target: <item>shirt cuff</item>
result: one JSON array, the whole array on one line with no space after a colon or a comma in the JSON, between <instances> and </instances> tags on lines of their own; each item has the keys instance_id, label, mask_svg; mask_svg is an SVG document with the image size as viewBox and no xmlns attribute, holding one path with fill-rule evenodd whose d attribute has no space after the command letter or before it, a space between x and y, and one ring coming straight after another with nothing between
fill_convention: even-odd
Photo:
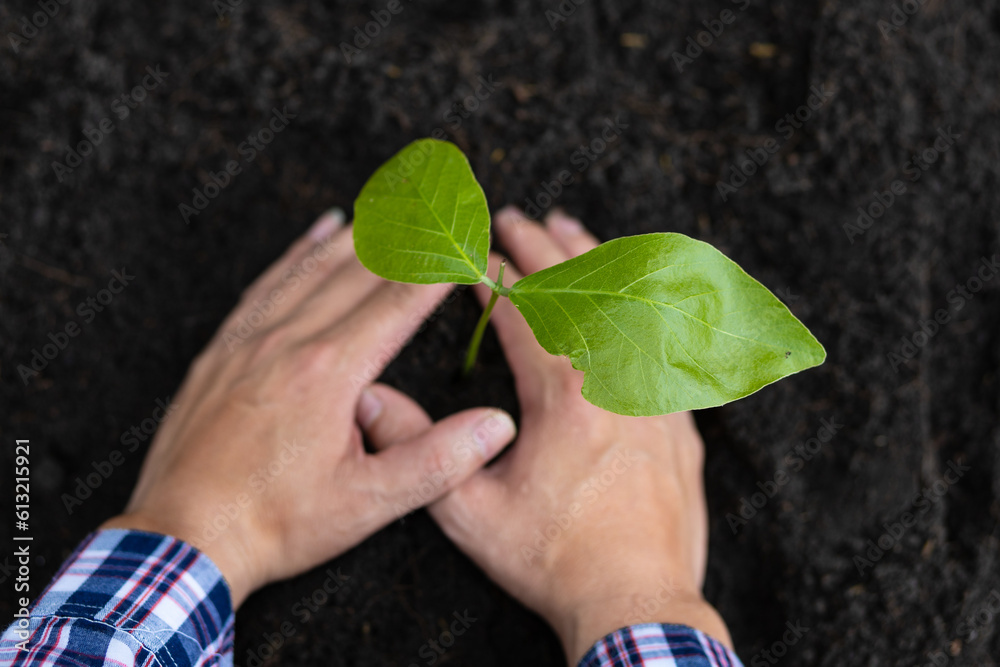
<instances>
[{"instance_id":1,"label":"shirt cuff","mask_svg":"<svg viewBox=\"0 0 1000 667\"><path fill-rule=\"evenodd\" d=\"M641 624L623 628L600 639L582 659L578 667L743 667L738 657L721 643L698 630L687 626L670 624Z\"/></svg>"},{"instance_id":2,"label":"shirt cuff","mask_svg":"<svg viewBox=\"0 0 1000 667\"><path fill-rule=\"evenodd\" d=\"M232 664L234 616L229 588L220 571L208 557L183 541L164 535L120 529L106 529L90 534L69 558L30 610L26 645L17 622L6 630L0 642L0 664L108 664L148 664L151 657L158 664L174 666Z\"/></svg>"}]
</instances>

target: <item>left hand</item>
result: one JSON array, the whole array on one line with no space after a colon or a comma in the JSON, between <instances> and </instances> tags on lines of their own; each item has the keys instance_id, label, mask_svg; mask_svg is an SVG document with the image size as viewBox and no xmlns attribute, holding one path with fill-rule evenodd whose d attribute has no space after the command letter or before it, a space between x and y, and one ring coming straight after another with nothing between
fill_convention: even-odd
<instances>
[{"instance_id":1,"label":"left hand","mask_svg":"<svg viewBox=\"0 0 1000 667\"><path fill-rule=\"evenodd\" d=\"M469 409L437 422L405 420L407 428L394 431L393 420L379 420L384 405L397 403L398 392L385 386L368 387L452 286L390 283L368 272L355 256L351 230L334 214L323 218L244 293L242 300L192 366L173 407L154 440L125 513L106 522L102 528L128 528L168 534L193 544L211 558L229 582L235 608L254 590L270 582L298 574L343 553L395 519L448 493L482 466L513 438L515 426L507 413L485 408ZM375 454L365 453L358 422L391 446Z\"/></svg>"}]
</instances>

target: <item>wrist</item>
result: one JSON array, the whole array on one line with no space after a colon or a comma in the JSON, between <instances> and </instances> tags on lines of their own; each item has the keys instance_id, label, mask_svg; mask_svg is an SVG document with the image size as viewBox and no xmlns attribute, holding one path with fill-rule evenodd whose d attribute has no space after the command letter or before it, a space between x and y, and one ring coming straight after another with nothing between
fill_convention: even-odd
<instances>
[{"instance_id":1,"label":"wrist","mask_svg":"<svg viewBox=\"0 0 1000 667\"><path fill-rule=\"evenodd\" d=\"M560 638L570 665L576 665L599 639L624 627L648 623L685 625L697 629L732 649L728 629L720 615L702 596L698 591L686 591L670 590L666 595L662 593L666 588L661 584L654 583L635 589L634 593L617 594L611 597L580 601L560 613L555 614L550 621Z\"/></svg>"},{"instance_id":2,"label":"wrist","mask_svg":"<svg viewBox=\"0 0 1000 667\"><path fill-rule=\"evenodd\" d=\"M233 610L237 609L250 594L265 583L262 577L255 573L260 569L255 566L255 560L234 536L220 537L208 543L198 539L198 533L182 521L175 521L162 517L155 517L139 512L127 512L105 521L99 528L104 529L116 528L141 531L170 536L187 543L199 550L219 569L229 587L232 599Z\"/></svg>"}]
</instances>

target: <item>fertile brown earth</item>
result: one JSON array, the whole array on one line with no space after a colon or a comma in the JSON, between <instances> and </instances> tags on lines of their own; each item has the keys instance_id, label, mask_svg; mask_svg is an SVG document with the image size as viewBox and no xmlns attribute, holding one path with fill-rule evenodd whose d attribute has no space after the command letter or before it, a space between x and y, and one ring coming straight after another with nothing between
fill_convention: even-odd
<instances>
[{"instance_id":1,"label":"fertile brown earth","mask_svg":"<svg viewBox=\"0 0 1000 667\"><path fill-rule=\"evenodd\" d=\"M47 580L82 536L124 506L162 408L241 290L326 208L351 205L371 171L410 141L438 132L466 152L493 208L514 202L536 215L555 205L581 217L602 238L675 230L714 244L780 296L828 348L828 362L735 403L696 415L706 439L712 546L705 593L730 624L738 653L748 665L996 665L1000 654L1000 390L1000 187L1000 3L996 0L798 1L724 0L410 2L53 2L42 26L35 1L13 0L0 5L0 338L3 508L13 506L14 439L32 442L33 581ZM565 658L552 631L488 580L446 540L424 512L414 513L334 562L254 595L237 616L237 665L561 665ZM436 418L473 405L498 405L518 414L512 380L495 338L488 333L475 378L462 382L457 371L480 309L467 290L448 303L390 367L384 380L413 394ZM13 615L12 522L5 509L0 525L0 619ZM459 616L462 635L442 634Z\"/></svg>"}]
</instances>

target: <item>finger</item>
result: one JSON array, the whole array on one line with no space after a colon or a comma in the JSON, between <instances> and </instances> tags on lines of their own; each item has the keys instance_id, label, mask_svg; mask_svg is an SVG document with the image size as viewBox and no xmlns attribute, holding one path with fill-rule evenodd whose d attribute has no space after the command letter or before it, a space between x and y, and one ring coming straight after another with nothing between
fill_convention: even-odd
<instances>
[{"instance_id":1,"label":"finger","mask_svg":"<svg viewBox=\"0 0 1000 667\"><path fill-rule=\"evenodd\" d=\"M390 521L435 501L451 491L471 476L496 455L515 437L516 428L510 416L503 411L487 408L475 408L452 415L438 422L419 436L393 445L368 458L372 474L383 500L376 509L382 521Z\"/></svg>"},{"instance_id":2,"label":"finger","mask_svg":"<svg viewBox=\"0 0 1000 667\"><path fill-rule=\"evenodd\" d=\"M288 265L276 278L274 284L284 297L279 310L283 313L291 311L326 285L331 276L345 267L355 256L353 240L353 225L348 225L337 230L333 234L318 242Z\"/></svg>"},{"instance_id":3,"label":"finger","mask_svg":"<svg viewBox=\"0 0 1000 667\"><path fill-rule=\"evenodd\" d=\"M351 312L328 328L318 334L318 338L327 338L335 340L345 359L345 370L348 374L363 373L370 377L376 377L399 352L430 314L455 286L448 284L417 285L384 281L363 302L358 304Z\"/></svg>"},{"instance_id":4,"label":"finger","mask_svg":"<svg viewBox=\"0 0 1000 667\"><path fill-rule=\"evenodd\" d=\"M312 252L314 248L329 240L344 227L346 219L343 211L339 209L332 209L319 217L306 233L294 242L279 259L275 262L248 287L243 292L243 297L258 296L278 287L282 284L281 277L292 267L299 263Z\"/></svg>"},{"instance_id":5,"label":"finger","mask_svg":"<svg viewBox=\"0 0 1000 667\"><path fill-rule=\"evenodd\" d=\"M540 390L544 374L550 372L551 360L556 359L544 350L537 341L531 329L522 315L508 298L499 298L491 314L490 320L496 331L505 355L518 384L518 394L529 401L534 395L532 390ZM492 295L492 291L484 285L480 284L473 288L481 304L485 307ZM509 286L521 278L520 272L508 262L504 276L504 283ZM491 253L489 263L488 275L495 280L497 276L500 259L498 255Z\"/></svg>"},{"instance_id":6,"label":"finger","mask_svg":"<svg viewBox=\"0 0 1000 667\"><path fill-rule=\"evenodd\" d=\"M516 207L506 207L494 214L494 224L498 240L508 252L520 270L526 274L530 274L557 264L569 258L567 254L544 228L527 218Z\"/></svg>"},{"instance_id":7,"label":"finger","mask_svg":"<svg viewBox=\"0 0 1000 667\"><path fill-rule=\"evenodd\" d=\"M513 539L505 539L504 534L513 528L511 522L505 520L505 509L510 507L508 488L497 473L495 464L489 468L481 469L455 488L428 506L428 512L450 540L479 563L490 561L479 557L486 553L505 547L501 545L513 543Z\"/></svg>"},{"instance_id":8,"label":"finger","mask_svg":"<svg viewBox=\"0 0 1000 667\"><path fill-rule=\"evenodd\" d=\"M417 437L432 427L433 421L416 401L400 391L383 384L374 384L362 391L356 411L358 424L370 442L376 450L385 449L399 442Z\"/></svg>"},{"instance_id":9,"label":"finger","mask_svg":"<svg viewBox=\"0 0 1000 667\"><path fill-rule=\"evenodd\" d=\"M337 269L343 261L353 255L353 244L349 229L345 232L343 225L343 213L338 211L324 215L307 233L297 241L249 287L243 293L239 302L220 328L228 331L241 325L259 329L263 323L273 323L293 308L315 288L322 284L322 278Z\"/></svg>"},{"instance_id":10,"label":"finger","mask_svg":"<svg viewBox=\"0 0 1000 667\"><path fill-rule=\"evenodd\" d=\"M381 285L386 284L385 280L375 275L362 265L354 253L328 276L316 279L323 283L305 296L293 311L288 312L284 321L275 324L275 326L288 326L295 336L301 339L306 339L329 327L348 314L367 298Z\"/></svg>"},{"instance_id":11,"label":"finger","mask_svg":"<svg viewBox=\"0 0 1000 667\"><path fill-rule=\"evenodd\" d=\"M582 254L598 246L600 242L591 234L587 231L578 219L567 215L561 210L554 210L545 219L546 228L557 243L569 257L574 257Z\"/></svg>"}]
</instances>

